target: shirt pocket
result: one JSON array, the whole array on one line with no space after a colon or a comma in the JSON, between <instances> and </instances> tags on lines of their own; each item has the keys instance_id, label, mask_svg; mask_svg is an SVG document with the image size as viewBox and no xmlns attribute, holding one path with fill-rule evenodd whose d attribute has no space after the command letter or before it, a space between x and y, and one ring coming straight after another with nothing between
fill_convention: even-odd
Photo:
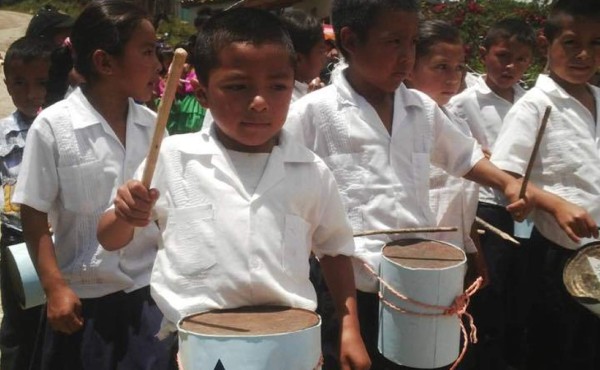
<instances>
[{"instance_id":1,"label":"shirt pocket","mask_svg":"<svg viewBox=\"0 0 600 370\"><path fill-rule=\"evenodd\" d=\"M420 204L424 210L429 204L429 185L430 163L430 157L429 153L412 153L412 166L415 190L415 193L417 197L417 204Z\"/></svg>"},{"instance_id":2,"label":"shirt pocket","mask_svg":"<svg viewBox=\"0 0 600 370\"><path fill-rule=\"evenodd\" d=\"M188 276L198 279L210 269L216 265L216 259L214 254L215 236L215 231L214 208L212 204L203 204L205 205L187 208L173 208L168 210L168 216L167 227L165 231L165 252L175 271L182 276Z\"/></svg>"},{"instance_id":3,"label":"shirt pocket","mask_svg":"<svg viewBox=\"0 0 600 370\"><path fill-rule=\"evenodd\" d=\"M282 261L283 268L290 277L297 280L303 280L308 278L309 270L309 258L312 240L309 236L310 228L310 224L300 217L292 214L285 215L284 236L283 241L284 243Z\"/></svg>"},{"instance_id":4,"label":"shirt pocket","mask_svg":"<svg viewBox=\"0 0 600 370\"><path fill-rule=\"evenodd\" d=\"M100 160L94 161L66 167L59 167L57 170L60 182L60 197L65 209L78 214L89 215L104 210L110 202L109 198L112 190L113 185L110 178L103 173L104 165Z\"/></svg>"}]
</instances>

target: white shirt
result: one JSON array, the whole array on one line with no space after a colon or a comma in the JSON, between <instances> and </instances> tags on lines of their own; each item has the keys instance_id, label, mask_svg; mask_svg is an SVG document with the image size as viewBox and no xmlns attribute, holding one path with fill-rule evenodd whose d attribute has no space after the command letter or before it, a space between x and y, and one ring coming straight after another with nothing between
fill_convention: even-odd
<instances>
[{"instance_id":1,"label":"white shirt","mask_svg":"<svg viewBox=\"0 0 600 370\"><path fill-rule=\"evenodd\" d=\"M460 177L453 177L440 168L432 165L430 169L430 188L429 197L431 209L436 218L437 226L444 227L457 227L458 232L441 232L427 236L433 239L450 243L463 249L468 253L476 253L477 249L470 235L471 228L476 216L478 202L479 184ZM465 122L443 108L442 109L451 120L466 136L472 136L469 127Z\"/></svg>"},{"instance_id":2,"label":"white shirt","mask_svg":"<svg viewBox=\"0 0 600 370\"><path fill-rule=\"evenodd\" d=\"M309 278L309 259L311 248L317 257L342 254L351 256L354 252L352 232L344 212L339 193L331 172L319 158L305 148L290 141L288 134L282 131L279 145L273 148L262 177L253 195L247 193L225 150L215 137L214 128L191 134L171 136L163 142L152 186L158 188L161 195L155 206L156 213L162 236L152 276L152 295L168 321L176 323L184 316L202 311L253 305L277 304L314 310L316 306L316 296Z\"/></svg>"},{"instance_id":3,"label":"white shirt","mask_svg":"<svg viewBox=\"0 0 600 370\"><path fill-rule=\"evenodd\" d=\"M499 96L491 90L485 81L485 76L481 76L473 87L467 89L452 98L448 105L448 110L467 123L474 137L481 144L484 149L491 151L495 148L496 139L501 128L504 118L514 103L512 103ZM507 201L502 192L496 190L489 187L480 187L480 193L479 200L486 203L501 205L507 205ZM513 87L515 103L525 94L525 90L517 84Z\"/></svg>"},{"instance_id":4,"label":"white shirt","mask_svg":"<svg viewBox=\"0 0 600 370\"><path fill-rule=\"evenodd\" d=\"M292 94L291 103L292 103L298 100L304 96L308 94L308 88L309 88L308 84L295 80L294 83L294 88Z\"/></svg>"},{"instance_id":5,"label":"white shirt","mask_svg":"<svg viewBox=\"0 0 600 370\"><path fill-rule=\"evenodd\" d=\"M132 177L135 171L146 155L150 144L154 128L155 114L130 99L127 120L126 148L122 145L106 121L90 104L79 88L68 97L41 112L33 124L28 135L22 165L13 199L15 203L25 204L41 212L47 213L55 234L55 253L62 275L80 298L91 298L100 297L120 290L131 291L148 285L155 255L158 230L155 225L151 225L137 233L135 239L121 251L108 252L102 248L96 238L96 226L100 216L111 203L117 187ZM71 121L78 147L82 154L81 165L62 166L57 147L57 125L64 120Z\"/></svg>"},{"instance_id":6,"label":"white shirt","mask_svg":"<svg viewBox=\"0 0 600 370\"><path fill-rule=\"evenodd\" d=\"M292 105L286 125L295 135L324 160L333 172L340 189L351 225L355 231L398 229L396 228L434 226L436 222L429 205L429 180L430 162L441 167L452 175L460 177L466 174L483 156L476 141L467 137L454 127L435 102L425 95L406 88L403 84L396 90L394 100L394 113L391 137L374 108L360 95L353 90L342 72L333 77L333 84L310 94ZM391 240L388 236L376 236L356 238L357 256L378 270L382 246ZM377 292L377 281L359 264L355 264L355 274L358 289L369 292Z\"/></svg>"},{"instance_id":7,"label":"white shirt","mask_svg":"<svg viewBox=\"0 0 600 370\"><path fill-rule=\"evenodd\" d=\"M546 75L540 75L534 88L515 104L506 117L501 131L498 137L492 159L497 166L504 170L524 175L546 107L551 106L552 110L531 174L531 181L545 190L558 195L586 209L596 221L600 221L600 130L590 111ZM536 227L545 237L566 248L575 249L580 247L568 238L549 213L535 210L532 215ZM596 100L596 116L600 118L600 88L588 85Z\"/></svg>"}]
</instances>

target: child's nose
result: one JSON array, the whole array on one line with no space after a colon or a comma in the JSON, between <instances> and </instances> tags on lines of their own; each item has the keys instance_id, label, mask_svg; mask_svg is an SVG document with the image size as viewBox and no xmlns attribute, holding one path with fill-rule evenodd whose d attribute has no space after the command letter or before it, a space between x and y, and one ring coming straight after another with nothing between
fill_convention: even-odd
<instances>
[{"instance_id":1,"label":"child's nose","mask_svg":"<svg viewBox=\"0 0 600 370\"><path fill-rule=\"evenodd\" d=\"M268 109L268 104L265 98L260 94L256 94L253 98L250 104L250 109L255 111L260 112L264 111Z\"/></svg>"}]
</instances>

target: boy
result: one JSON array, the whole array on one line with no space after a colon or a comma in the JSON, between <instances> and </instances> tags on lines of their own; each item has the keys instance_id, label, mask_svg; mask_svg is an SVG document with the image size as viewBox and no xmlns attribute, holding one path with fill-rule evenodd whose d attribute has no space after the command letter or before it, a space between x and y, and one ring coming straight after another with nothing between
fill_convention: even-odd
<instances>
[{"instance_id":1,"label":"boy","mask_svg":"<svg viewBox=\"0 0 600 370\"><path fill-rule=\"evenodd\" d=\"M511 176L501 171L485 159L476 141L465 136L452 125L433 101L420 93L408 89L401 84L413 68L418 30L418 1L408 0L333 0L332 17L337 43L349 65L334 80L332 84L296 102L288 118L289 126L300 140L322 157L332 170L339 186L354 231L435 225L429 206L428 195L429 169L430 161L455 176L460 176L502 190L512 204L507 208L519 219L525 217L533 199L523 199L517 202L520 183ZM397 368L398 366L383 358L377 351L378 310L377 281L357 263L355 271L361 330L375 369ZM356 239L357 256L378 270L382 247L390 238L375 236ZM532 192L539 204L551 212L559 211L564 202L551 202L536 191ZM580 221L569 216L567 222L561 225L567 230L580 227ZM589 227L582 227L585 235L590 235Z\"/></svg>"},{"instance_id":2,"label":"boy","mask_svg":"<svg viewBox=\"0 0 600 370\"><path fill-rule=\"evenodd\" d=\"M558 0L553 4L541 39L547 46L549 74L539 76L535 86L520 99L507 114L497 140L492 159L499 167L518 176L523 176L546 107L553 107L531 175L531 181L549 192L560 196L586 209L595 220L600 220L600 176L598 146L598 121L600 102L600 90L587 83L600 65L600 4L594 0L572 1ZM540 292L534 301L529 330L529 365L531 369L598 369L600 362L600 332L598 318L581 307L569 296L562 282L563 265L580 246L559 232L555 221L546 214L535 211L532 216L535 226L530 240L531 256L528 268L529 278L539 285L534 285L530 292Z\"/></svg>"},{"instance_id":3,"label":"boy","mask_svg":"<svg viewBox=\"0 0 600 370\"><path fill-rule=\"evenodd\" d=\"M468 123L475 137L489 155L493 147L505 116L514 103L526 92L518 83L531 63L536 45L535 34L529 25L518 19L504 19L491 26L484 39L480 49L481 57L486 69L486 74L478 79L476 84L451 99L448 109ZM528 252L528 248L514 248L512 243L492 233L488 232L480 237L482 251L487 263L490 282L473 300L471 311L477 320L480 340L476 346L475 359L483 366L500 369L505 367L507 362L518 362L519 349L514 347L522 342L519 339L523 304L527 297L519 298L519 294L527 280L521 281L526 272L522 270ZM507 201L501 192L488 187L481 187L479 197L478 216L510 235L514 234L512 217L506 210ZM513 336L512 340L505 341L505 334Z\"/></svg>"},{"instance_id":4,"label":"boy","mask_svg":"<svg viewBox=\"0 0 600 370\"><path fill-rule=\"evenodd\" d=\"M134 226L147 224L153 207L162 236L152 278L153 295L168 321L174 324L188 314L208 310L267 304L278 304L315 310L316 304L315 293L308 276L308 260L311 249L321 259L341 320L341 360L346 369L368 369L370 364L359 333L350 256L354 251L352 236L333 177L323 162L303 147L296 145L282 127L286 118L294 81L294 52L289 36L276 16L257 9L241 8L219 14L206 23L196 45L195 67L199 74L198 99L213 112L214 122L199 133L174 136L166 139L161 148L153 184L161 196L153 189L149 191L138 181L131 180L121 187L114 202L116 209L107 211L99 222L98 237L106 249L119 249L133 236Z\"/></svg>"},{"instance_id":5,"label":"boy","mask_svg":"<svg viewBox=\"0 0 600 370\"><path fill-rule=\"evenodd\" d=\"M324 67L326 57L324 36L322 26L316 18L305 12L300 10L291 10L283 14L282 19L292 41L297 58L295 72L295 82L292 97L292 102L296 101L308 93L323 86L318 78L320 71Z\"/></svg>"},{"instance_id":6,"label":"boy","mask_svg":"<svg viewBox=\"0 0 600 370\"><path fill-rule=\"evenodd\" d=\"M64 41L70 34L74 22L73 18L66 14L61 12L51 5L45 5L44 7L40 8L31 20L26 31L26 36L31 37L38 37L46 40L52 43L57 47L63 45Z\"/></svg>"},{"instance_id":7,"label":"boy","mask_svg":"<svg viewBox=\"0 0 600 370\"><path fill-rule=\"evenodd\" d=\"M0 330L0 345L1 359L0 368L9 370L28 368L41 313L41 307L36 307L25 310L21 309L8 270L7 246L24 242L18 205L12 203L12 197L22 159L27 133L33 121L44 102L50 64L51 45L41 40L23 37L15 41L8 49L3 67L6 87L17 109L14 113L0 121L0 177L3 193L3 205L0 215L1 226L0 251L0 281L1 285L3 318Z\"/></svg>"}]
</instances>

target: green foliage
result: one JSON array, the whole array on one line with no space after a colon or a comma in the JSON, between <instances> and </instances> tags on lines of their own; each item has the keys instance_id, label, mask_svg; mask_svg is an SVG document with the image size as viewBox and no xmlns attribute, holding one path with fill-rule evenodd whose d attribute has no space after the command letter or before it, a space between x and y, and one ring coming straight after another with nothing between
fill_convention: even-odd
<instances>
[{"instance_id":1,"label":"green foliage","mask_svg":"<svg viewBox=\"0 0 600 370\"><path fill-rule=\"evenodd\" d=\"M470 69L478 73L484 73L484 67L479 57L478 49L489 27L495 22L504 18L521 18L531 25L536 32L542 28L544 23L547 5L545 1L527 3L510 0L465 0L449 3L432 4L423 0L421 6L424 19L440 19L448 21L458 27L465 45L465 49L467 56L467 63ZM525 84L529 87L533 85L538 75L543 69L545 61L542 55L538 52L532 65L525 77Z\"/></svg>"},{"instance_id":2,"label":"green foliage","mask_svg":"<svg viewBox=\"0 0 600 370\"><path fill-rule=\"evenodd\" d=\"M176 45L187 41L191 36L195 34L195 28L187 22L182 21L178 19L172 17L168 20L161 21L158 27L157 34L159 38L163 39L166 43L172 46L176 46Z\"/></svg>"},{"instance_id":3,"label":"green foliage","mask_svg":"<svg viewBox=\"0 0 600 370\"><path fill-rule=\"evenodd\" d=\"M90 0L23 0L21 1L17 1L1 7L0 8L4 10L10 10L25 13L34 14L42 7L47 4L52 5L58 9L72 16L77 16L83 7Z\"/></svg>"}]
</instances>

